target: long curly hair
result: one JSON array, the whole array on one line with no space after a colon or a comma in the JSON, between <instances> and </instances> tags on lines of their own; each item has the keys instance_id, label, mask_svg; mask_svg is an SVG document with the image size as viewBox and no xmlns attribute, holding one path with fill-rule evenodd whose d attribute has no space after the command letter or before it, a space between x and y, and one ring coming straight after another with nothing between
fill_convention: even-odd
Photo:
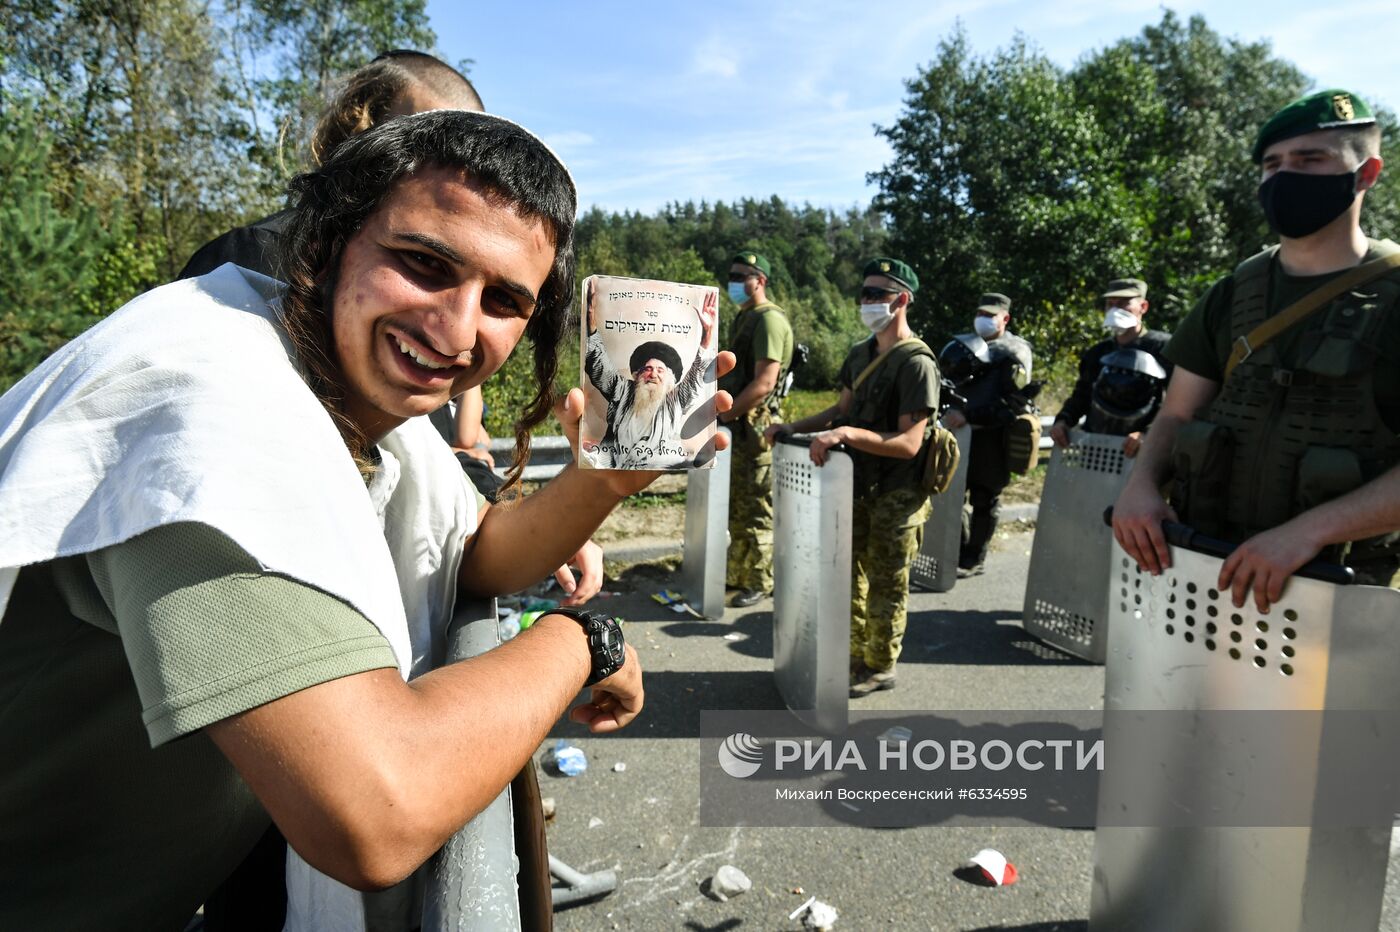
<instances>
[{"instance_id":1,"label":"long curly hair","mask_svg":"<svg viewBox=\"0 0 1400 932\"><path fill-rule=\"evenodd\" d=\"M463 171L524 217L541 221L551 235L556 255L524 333L532 343L536 393L514 426L517 457L502 492L515 491L529 457L531 430L551 414L559 346L568 329L575 284L574 227L577 197L571 177L558 158L533 135L512 122L482 113L443 110L394 119L344 141L320 167L297 176L291 183L293 214L282 242L282 267L288 287L283 300L282 320L299 358L305 380L331 416L362 473L370 475L372 442L346 417L344 373L334 347L332 298L344 248L401 181L431 167Z\"/></svg>"}]
</instances>

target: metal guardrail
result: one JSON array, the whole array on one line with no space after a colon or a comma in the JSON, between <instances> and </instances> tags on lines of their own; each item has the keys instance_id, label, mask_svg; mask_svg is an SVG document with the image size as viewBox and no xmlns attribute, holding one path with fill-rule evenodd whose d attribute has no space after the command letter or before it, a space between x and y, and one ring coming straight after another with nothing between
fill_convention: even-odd
<instances>
[{"instance_id":1,"label":"metal guardrail","mask_svg":"<svg viewBox=\"0 0 1400 932\"><path fill-rule=\"evenodd\" d=\"M544 482L558 475L565 465L573 461L571 448L565 436L533 436L531 447L531 457L522 477L525 481ZM495 472L503 478L514 463L515 444L513 438L498 437L493 439L488 448L495 462Z\"/></svg>"},{"instance_id":2,"label":"metal guardrail","mask_svg":"<svg viewBox=\"0 0 1400 932\"><path fill-rule=\"evenodd\" d=\"M535 436L532 441L532 455L523 475L524 481L543 482L553 478L572 460L572 453L566 437L560 436ZM504 478L514 461L514 439L499 437L492 440L489 449L496 464L495 472ZM1042 432L1039 444L1040 451L1044 454L1054 447L1048 432L1055 419L1049 415L1041 417Z\"/></svg>"}]
</instances>

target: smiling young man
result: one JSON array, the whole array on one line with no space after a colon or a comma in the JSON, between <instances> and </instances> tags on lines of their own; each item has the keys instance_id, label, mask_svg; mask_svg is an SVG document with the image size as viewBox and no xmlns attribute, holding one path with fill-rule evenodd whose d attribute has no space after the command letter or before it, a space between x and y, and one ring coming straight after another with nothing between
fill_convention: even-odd
<instances>
[{"instance_id":1,"label":"smiling young man","mask_svg":"<svg viewBox=\"0 0 1400 932\"><path fill-rule=\"evenodd\" d=\"M1381 176L1380 129L1366 104L1348 91L1332 89L1300 98L1273 115L1260 130L1252 156L1261 169L1259 197L1266 219L1279 236L1279 245L1248 259L1208 291L1174 334L1167 355L1177 365L1158 416L1114 512L1114 535L1141 567L1154 573L1171 564L1160 521L1173 518L1240 545L1224 563L1217 585L1241 607L1251 591L1260 611L1279 599L1289 575L1315 556L1349 564L1362 582L1389 585L1400 566L1400 357L1400 272L1380 262L1400 252L1394 244L1367 239L1359 226L1364 195ZM1171 477L1174 490L1170 508L1157 491ZM1310 298L1314 308L1291 320L1288 311ZM1346 285L1328 299L1324 288Z\"/></svg>"},{"instance_id":2,"label":"smiling young man","mask_svg":"<svg viewBox=\"0 0 1400 932\"><path fill-rule=\"evenodd\" d=\"M0 820L8 829L0 865L14 894L0 898L0 928L179 929L272 818L308 865L355 889L380 888L403 878L503 790L584 684L594 691L570 716L600 732L627 725L642 707L641 671L611 620L582 613L549 613L520 636L475 659L441 667L443 633L459 591L487 595L519 588L562 564L620 500L656 476L567 470L512 509L478 508L458 465L421 415L496 371L523 335L532 338L539 387L521 432L547 416L573 285L574 185L560 162L526 130L486 114L441 111L393 120L343 144L322 167L295 180L284 285L232 266L145 294L57 353L0 400ZM576 427L582 393L570 392L560 419Z\"/></svg>"}]
</instances>

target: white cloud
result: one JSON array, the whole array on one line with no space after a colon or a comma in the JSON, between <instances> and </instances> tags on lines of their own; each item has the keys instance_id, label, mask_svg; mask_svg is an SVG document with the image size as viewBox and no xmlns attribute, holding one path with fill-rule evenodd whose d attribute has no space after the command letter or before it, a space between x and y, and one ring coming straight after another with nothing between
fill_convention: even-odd
<instances>
[{"instance_id":1,"label":"white cloud","mask_svg":"<svg viewBox=\"0 0 1400 932\"><path fill-rule=\"evenodd\" d=\"M698 75L712 75L727 79L734 78L738 74L740 62L737 52L719 36L711 36L701 43L695 51L692 64L694 73Z\"/></svg>"}]
</instances>

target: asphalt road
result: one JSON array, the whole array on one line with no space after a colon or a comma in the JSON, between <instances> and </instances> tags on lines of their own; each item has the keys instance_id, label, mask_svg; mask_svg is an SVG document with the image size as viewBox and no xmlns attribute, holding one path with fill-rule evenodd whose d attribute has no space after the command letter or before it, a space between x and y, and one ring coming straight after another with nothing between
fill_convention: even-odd
<instances>
[{"instance_id":1,"label":"asphalt road","mask_svg":"<svg viewBox=\"0 0 1400 932\"><path fill-rule=\"evenodd\" d=\"M838 909L837 929L1006 930L1049 932L1087 929L1093 861L1093 831L1068 829L923 827L910 829L708 827L699 825L699 711L782 709L772 676L771 603L763 602L713 623L671 613L647 596L675 581L644 566L625 575L606 607L628 620L625 630L646 671L647 709L634 725L613 736L597 737L568 722L558 723L546 745L567 737L586 751L589 767L580 777L541 776L543 795L556 799L557 813L549 828L550 851L580 871L615 870L620 887L607 898L557 912L556 929L796 930L802 923L786 917L812 895ZM1021 531L999 539L984 576L961 581L950 594L914 593L897 689L852 702L852 709L891 710L966 709L1101 709L1104 670L1044 646L1020 628L1020 615L1032 535ZM974 885L955 875L969 857L985 846L1001 850L1019 869L1019 883L999 889ZM727 862L743 870L754 884L749 894L717 903L702 892L702 884ZM1391 872L1384 929L1400 929L1400 884Z\"/></svg>"}]
</instances>

